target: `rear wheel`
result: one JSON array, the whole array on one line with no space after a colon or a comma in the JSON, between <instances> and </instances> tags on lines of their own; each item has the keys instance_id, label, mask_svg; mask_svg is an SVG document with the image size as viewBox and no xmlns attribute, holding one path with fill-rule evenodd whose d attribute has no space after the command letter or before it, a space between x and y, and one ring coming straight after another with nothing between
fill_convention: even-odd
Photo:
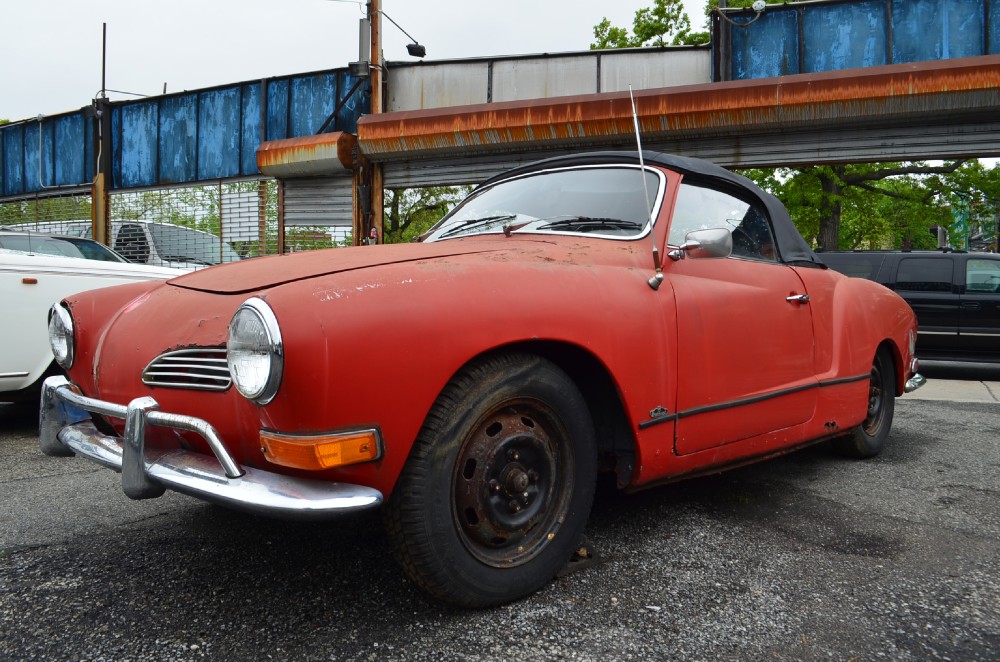
<instances>
[{"instance_id":1,"label":"rear wheel","mask_svg":"<svg viewBox=\"0 0 1000 662\"><path fill-rule=\"evenodd\" d=\"M834 440L834 446L837 451L846 456L858 458L868 458L878 455L883 449L892 424L896 391L896 375L894 363L891 354L885 347L881 347L877 352L872 366L869 387L868 406L866 418L861 425L849 434Z\"/></svg>"},{"instance_id":2,"label":"rear wheel","mask_svg":"<svg viewBox=\"0 0 1000 662\"><path fill-rule=\"evenodd\" d=\"M482 607L505 603L533 592L552 579L567 562L581 538L591 504L596 478L596 441L585 400L571 380L556 365L530 354L506 354L477 362L462 370L440 395L421 432L385 511L387 529L403 568L413 581L439 599L465 607Z\"/></svg>"}]
</instances>

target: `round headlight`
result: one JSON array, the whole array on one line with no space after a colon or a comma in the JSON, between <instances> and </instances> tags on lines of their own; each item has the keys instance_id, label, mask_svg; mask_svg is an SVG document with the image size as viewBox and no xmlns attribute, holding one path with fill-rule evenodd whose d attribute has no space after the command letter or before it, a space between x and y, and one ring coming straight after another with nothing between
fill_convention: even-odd
<instances>
[{"instance_id":1,"label":"round headlight","mask_svg":"<svg viewBox=\"0 0 1000 662\"><path fill-rule=\"evenodd\" d=\"M54 304L50 310L48 327L49 341L56 362L64 369L68 369L72 366L74 359L74 338L72 317L68 309L59 304Z\"/></svg>"},{"instance_id":2,"label":"round headlight","mask_svg":"<svg viewBox=\"0 0 1000 662\"><path fill-rule=\"evenodd\" d=\"M267 404L275 395L281 382L283 363L283 349L279 327L274 313L264 301L258 298L251 298L242 304L230 321L227 349L227 361L234 385L243 396L261 405Z\"/></svg>"}]
</instances>

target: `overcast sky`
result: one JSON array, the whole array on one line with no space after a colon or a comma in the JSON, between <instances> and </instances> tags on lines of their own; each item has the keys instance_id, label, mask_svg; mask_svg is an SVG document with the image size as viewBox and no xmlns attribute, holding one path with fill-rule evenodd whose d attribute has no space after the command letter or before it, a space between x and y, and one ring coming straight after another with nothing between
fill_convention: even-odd
<instances>
[{"instance_id":1,"label":"overcast sky","mask_svg":"<svg viewBox=\"0 0 1000 662\"><path fill-rule=\"evenodd\" d=\"M14 121L76 110L90 103L101 88L102 24L107 23L107 54L106 87L111 90L147 95L184 91L230 83L341 67L358 58L358 24L364 3L333 0L174 0L160 3L149 0L104 0L92 4L71 0L7 0L0 11L3 28L0 48L0 117ZM606 16L615 25L631 28L634 11L652 4L652 0L383 0L381 9L427 49L427 60L586 50L593 39L593 26ZM406 35L384 20L383 52L388 60L409 60ZM703 26L705 0L684 0L694 26ZM113 100L137 98L117 92L108 92Z\"/></svg>"}]
</instances>

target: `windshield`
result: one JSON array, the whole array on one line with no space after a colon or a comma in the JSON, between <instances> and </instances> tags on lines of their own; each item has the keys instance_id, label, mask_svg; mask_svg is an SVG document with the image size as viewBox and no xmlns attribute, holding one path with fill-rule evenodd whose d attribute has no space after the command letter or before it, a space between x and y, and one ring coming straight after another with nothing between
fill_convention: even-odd
<instances>
[{"instance_id":1,"label":"windshield","mask_svg":"<svg viewBox=\"0 0 1000 662\"><path fill-rule=\"evenodd\" d=\"M426 239L432 241L481 234L524 232L587 234L615 238L636 238L646 233L651 211L656 208L662 195L663 175L656 170L644 170L645 184L637 166L600 166L544 171L505 181L475 192L432 228Z\"/></svg>"},{"instance_id":2,"label":"windshield","mask_svg":"<svg viewBox=\"0 0 1000 662\"><path fill-rule=\"evenodd\" d=\"M210 234L175 225L151 223L148 227L157 252L161 258L168 261L196 263L210 265L241 260L239 256L228 243Z\"/></svg>"},{"instance_id":3,"label":"windshield","mask_svg":"<svg viewBox=\"0 0 1000 662\"><path fill-rule=\"evenodd\" d=\"M0 247L11 250L40 254L118 262L127 262L109 249L94 241L67 237L62 238L42 236L25 233L25 236L5 236L0 239Z\"/></svg>"}]
</instances>

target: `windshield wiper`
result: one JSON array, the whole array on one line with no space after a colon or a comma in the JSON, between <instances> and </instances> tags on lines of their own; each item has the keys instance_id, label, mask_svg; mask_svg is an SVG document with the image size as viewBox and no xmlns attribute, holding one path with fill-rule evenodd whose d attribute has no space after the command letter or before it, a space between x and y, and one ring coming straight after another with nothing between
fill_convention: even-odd
<instances>
[{"instance_id":1,"label":"windshield wiper","mask_svg":"<svg viewBox=\"0 0 1000 662\"><path fill-rule=\"evenodd\" d=\"M605 228L626 229L641 230L646 224L622 219L598 217L576 216L574 217L545 223L537 227L537 229L565 229L574 228L578 229Z\"/></svg>"},{"instance_id":2,"label":"windshield wiper","mask_svg":"<svg viewBox=\"0 0 1000 662\"><path fill-rule=\"evenodd\" d=\"M517 214L503 214L501 215L496 215L464 220L451 227L440 235L440 238L447 237L460 231L470 229L475 226L484 225L495 222L511 220L517 217Z\"/></svg>"}]
</instances>

